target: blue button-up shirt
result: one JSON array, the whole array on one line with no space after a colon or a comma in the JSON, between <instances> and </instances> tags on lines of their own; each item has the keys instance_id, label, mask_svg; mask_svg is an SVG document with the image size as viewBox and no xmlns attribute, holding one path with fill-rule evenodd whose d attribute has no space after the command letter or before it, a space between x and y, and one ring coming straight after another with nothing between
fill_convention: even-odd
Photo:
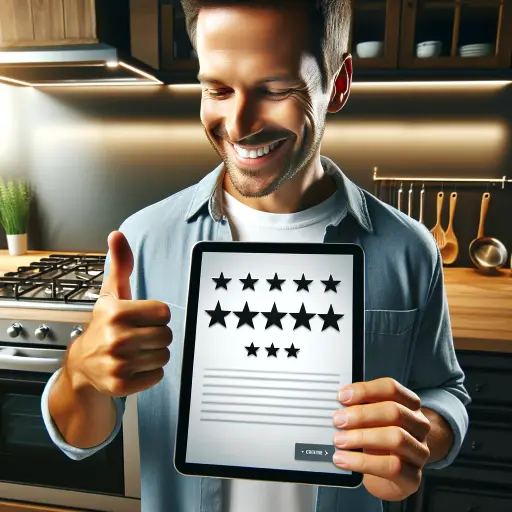
<instances>
[{"instance_id":1,"label":"blue button-up shirt","mask_svg":"<svg viewBox=\"0 0 512 512\"><path fill-rule=\"evenodd\" d=\"M321 155L322 168L335 179L339 192L339 216L325 230L324 243L358 243L365 251L365 380L392 377L418 394L423 406L436 411L446 419L454 432L454 444L444 460L426 466L440 469L450 464L458 454L468 426L467 405L470 399L464 385L464 375L456 359L443 278L443 270L440 252L430 232L420 223L378 199L349 180L334 162ZM222 208L222 191L223 167L222 163L198 183L136 213L124 221L120 228L127 238L134 254L135 266L131 277L132 299L157 299L170 305L173 342L170 347L171 356L162 381L137 396L141 466L141 499L143 512L226 512L222 491L222 479L184 476L178 473L173 464L180 386L181 365L190 258L192 246L200 240L232 241L232 234ZM363 485L356 489L318 487L316 512L381 512L382 501L368 493ZM42 410L48 432L57 446L72 459L81 460L106 446L119 432L125 403L123 398L115 398L118 414L116 426L108 439L99 446L89 449L80 449L65 443L48 412L48 392L57 374L47 384L42 399ZM106 276L111 256L108 252L105 265Z\"/></svg>"}]
</instances>

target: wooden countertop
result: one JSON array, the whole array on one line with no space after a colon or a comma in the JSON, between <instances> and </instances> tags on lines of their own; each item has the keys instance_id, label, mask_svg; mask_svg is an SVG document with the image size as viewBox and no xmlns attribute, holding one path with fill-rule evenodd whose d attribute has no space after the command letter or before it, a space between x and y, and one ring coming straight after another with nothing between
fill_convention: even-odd
<instances>
[{"instance_id":1,"label":"wooden countertop","mask_svg":"<svg viewBox=\"0 0 512 512\"><path fill-rule=\"evenodd\" d=\"M445 267L443 271L455 346L458 349L483 350L512 353L512 273L511 269L504 269L494 276L484 275L471 268L451 268Z\"/></svg>"},{"instance_id":2,"label":"wooden countertop","mask_svg":"<svg viewBox=\"0 0 512 512\"><path fill-rule=\"evenodd\" d=\"M24 503L18 502L0 501L0 512L82 512L78 509L56 508L52 506L33 504ZM84 510L83 512L88 512Z\"/></svg>"},{"instance_id":3,"label":"wooden countertop","mask_svg":"<svg viewBox=\"0 0 512 512\"><path fill-rule=\"evenodd\" d=\"M472 268L454 268L447 267L443 269L455 345L456 349L482 350L512 353L512 273L511 269L505 269L495 276L484 275ZM74 254L73 252L57 251L29 251L26 255L13 257L9 255L7 250L0 250L0 275L54 253L65 254ZM106 253L82 253L93 255L103 255Z\"/></svg>"}]
</instances>

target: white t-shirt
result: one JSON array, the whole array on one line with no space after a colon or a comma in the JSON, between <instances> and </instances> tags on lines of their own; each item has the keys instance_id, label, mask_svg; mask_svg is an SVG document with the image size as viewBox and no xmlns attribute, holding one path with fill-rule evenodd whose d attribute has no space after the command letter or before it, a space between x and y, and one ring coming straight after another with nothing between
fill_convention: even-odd
<instances>
[{"instance_id":1,"label":"white t-shirt","mask_svg":"<svg viewBox=\"0 0 512 512\"><path fill-rule=\"evenodd\" d=\"M224 191L224 213L228 217L234 240L238 241L281 242L323 242L326 226L332 222L334 217L339 215L339 204L337 200L338 191L323 202L308 209L293 214L277 214L256 210L242 203ZM316 500L316 486L275 482L240 480L223 480L224 490L227 500L227 509L223 512L314 512Z\"/></svg>"}]
</instances>

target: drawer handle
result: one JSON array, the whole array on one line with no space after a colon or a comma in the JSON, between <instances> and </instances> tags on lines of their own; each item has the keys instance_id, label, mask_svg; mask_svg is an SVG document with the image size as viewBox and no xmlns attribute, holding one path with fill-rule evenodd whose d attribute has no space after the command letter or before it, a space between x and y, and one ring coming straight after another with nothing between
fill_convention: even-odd
<instances>
[{"instance_id":1,"label":"drawer handle","mask_svg":"<svg viewBox=\"0 0 512 512\"><path fill-rule=\"evenodd\" d=\"M475 390L476 392L480 392L484 388L486 384L484 383L480 384L476 384L475 386Z\"/></svg>"}]
</instances>

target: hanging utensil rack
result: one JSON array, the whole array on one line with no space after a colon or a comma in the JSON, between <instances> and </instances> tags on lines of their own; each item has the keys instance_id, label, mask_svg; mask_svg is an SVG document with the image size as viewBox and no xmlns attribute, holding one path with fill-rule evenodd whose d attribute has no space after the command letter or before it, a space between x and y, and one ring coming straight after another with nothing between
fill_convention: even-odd
<instances>
[{"instance_id":1,"label":"hanging utensil rack","mask_svg":"<svg viewBox=\"0 0 512 512\"><path fill-rule=\"evenodd\" d=\"M394 176L378 176L378 167L374 167L373 172L373 177L375 192L379 181L417 182L435 182L442 183L446 182L469 183L478 183L476 182L491 184L501 183L501 188L504 189L506 183L512 183L512 179L508 179L508 177L504 175L501 179L481 178L454 178L440 177L436 178L428 177L412 177L402 176L398 177Z\"/></svg>"}]
</instances>

